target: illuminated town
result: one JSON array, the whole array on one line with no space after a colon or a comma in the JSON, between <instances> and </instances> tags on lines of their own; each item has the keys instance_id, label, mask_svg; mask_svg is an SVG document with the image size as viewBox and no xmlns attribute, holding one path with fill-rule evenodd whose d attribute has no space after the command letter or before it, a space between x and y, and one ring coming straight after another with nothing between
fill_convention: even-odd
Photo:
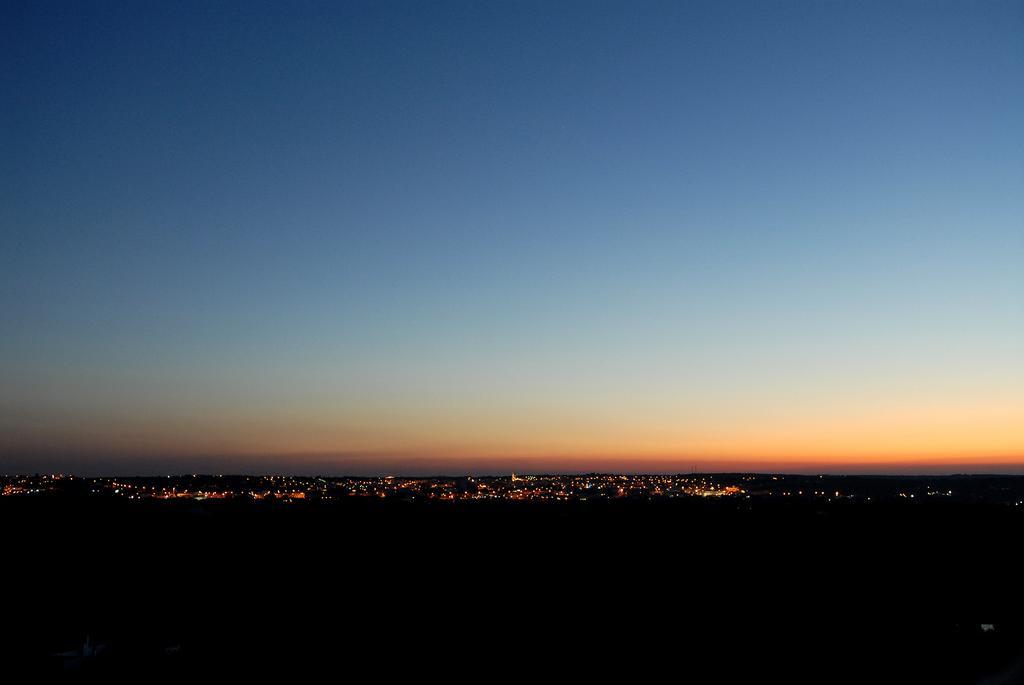
<instances>
[{"instance_id":1,"label":"illuminated town","mask_svg":"<svg viewBox=\"0 0 1024 685\"><path fill-rule=\"evenodd\" d=\"M26 497L54 495L118 498L132 500L261 500L283 502L344 500L351 498L373 498L397 501L482 501L581 502L597 500L663 500L675 498L727 498L737 501L771 498L826 502L917 501L930 500L971 501L1024 506L1024 476L858 476L735 474L630 475L600 474L478 476L446 477L318 477L263 475L189 475L134 477L79 477L62 474L0 476L0 495L7 497Z\"/></svg>"}]
</instances>

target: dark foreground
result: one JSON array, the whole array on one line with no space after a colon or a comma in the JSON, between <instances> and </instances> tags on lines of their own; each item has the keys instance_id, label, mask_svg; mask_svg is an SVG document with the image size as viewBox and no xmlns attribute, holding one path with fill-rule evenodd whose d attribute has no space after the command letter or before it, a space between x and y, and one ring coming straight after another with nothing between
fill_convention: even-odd
<instances>
[{"instance_id":1,"label":"dark foreground","mask_svg":"<svg viewBox=\"0 0 1024 685\"><path fill-rule=\"evenodd\" d=\"M488 680L501 677L642 678L664 675L689 682L1024 682L1024 625L1020 595L1024 508L950 502L829 502L689 498L669 501L523 502L411 502L365 498L325 502L183 501L10 497L0 500L4 556L3 672L57 673L69 677L175 678L213 672L227 676L320 671L332 678L390 677ZM86 657L54 655L81 650L88 635Z\"/></svg>"}]
</instances>

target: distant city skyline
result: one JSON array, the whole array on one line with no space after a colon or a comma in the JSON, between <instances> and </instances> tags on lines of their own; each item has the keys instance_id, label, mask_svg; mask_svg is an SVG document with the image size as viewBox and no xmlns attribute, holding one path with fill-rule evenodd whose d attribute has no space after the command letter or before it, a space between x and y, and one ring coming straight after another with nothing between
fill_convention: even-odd
<instances>
[{"instance_id":1,"label":"distant city skyline","mask_svg":"<svg viewBox=\"0 0 1024 685\"><path fill-rule=\"evenodd\" d=\"M610 472L1021 472L1024 459L1024 2L445 2L223 3L11 2L0 14L0 473L299 473L403 475Z\"/></svg>"}]
</instances>

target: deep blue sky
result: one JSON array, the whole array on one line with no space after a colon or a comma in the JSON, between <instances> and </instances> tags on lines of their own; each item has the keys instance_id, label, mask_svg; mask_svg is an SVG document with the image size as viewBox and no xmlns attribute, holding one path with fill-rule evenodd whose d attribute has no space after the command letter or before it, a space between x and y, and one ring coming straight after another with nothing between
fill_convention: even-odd
<instances>
[{"instance_id":1,"label":"deep blue sky","mask_svg":"<svg viewBox=\"0 0 1024 685\"><path fill-rule=\"evenodd\" d=\"M1024 2L541 2L208 3L6 2L0 12L0 468L85 468L96 455L118 455L143 470L156 457L187 466L216 455L256 469L255 454L285 466L309 458L365 469L474 468L474 459L580 460L600 455L627 469L632 457L735 460L939 458L1014 460L1024 456L1024 154Z\"/></svg>"}]
</instances>

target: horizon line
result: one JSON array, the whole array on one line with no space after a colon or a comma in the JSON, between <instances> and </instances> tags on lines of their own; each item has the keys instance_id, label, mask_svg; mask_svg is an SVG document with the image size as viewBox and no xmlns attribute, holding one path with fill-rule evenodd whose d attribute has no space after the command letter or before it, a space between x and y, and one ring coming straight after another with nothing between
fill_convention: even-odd
<instances>
[{"instance_id":1,"label":"horizon line","mask_svg":"<svg viewBox=\"0 0 1024 685\"><path fill-rule=\"evenodd\" d=\"M913 478L936 477L1024 477L1024 472L990 471L959 471L930 473L894 472L826 472L768 471L643 471L531 471L496 473L451 473L417 474L384 473L374 474L341 474L285 472L185 472L165 474L145 473L108 473L89 475L58 470L32 472L0 472L0 477L31 477L49 475L86 479L111 478L258 477L324 478L341 479L345 478L358 479L375 478L418 479L467 478L499 478L517 476L532 477L585 476L776 476L803 477L880 477L893 478L900 477Z\"/></svg>"}]
</instances>

